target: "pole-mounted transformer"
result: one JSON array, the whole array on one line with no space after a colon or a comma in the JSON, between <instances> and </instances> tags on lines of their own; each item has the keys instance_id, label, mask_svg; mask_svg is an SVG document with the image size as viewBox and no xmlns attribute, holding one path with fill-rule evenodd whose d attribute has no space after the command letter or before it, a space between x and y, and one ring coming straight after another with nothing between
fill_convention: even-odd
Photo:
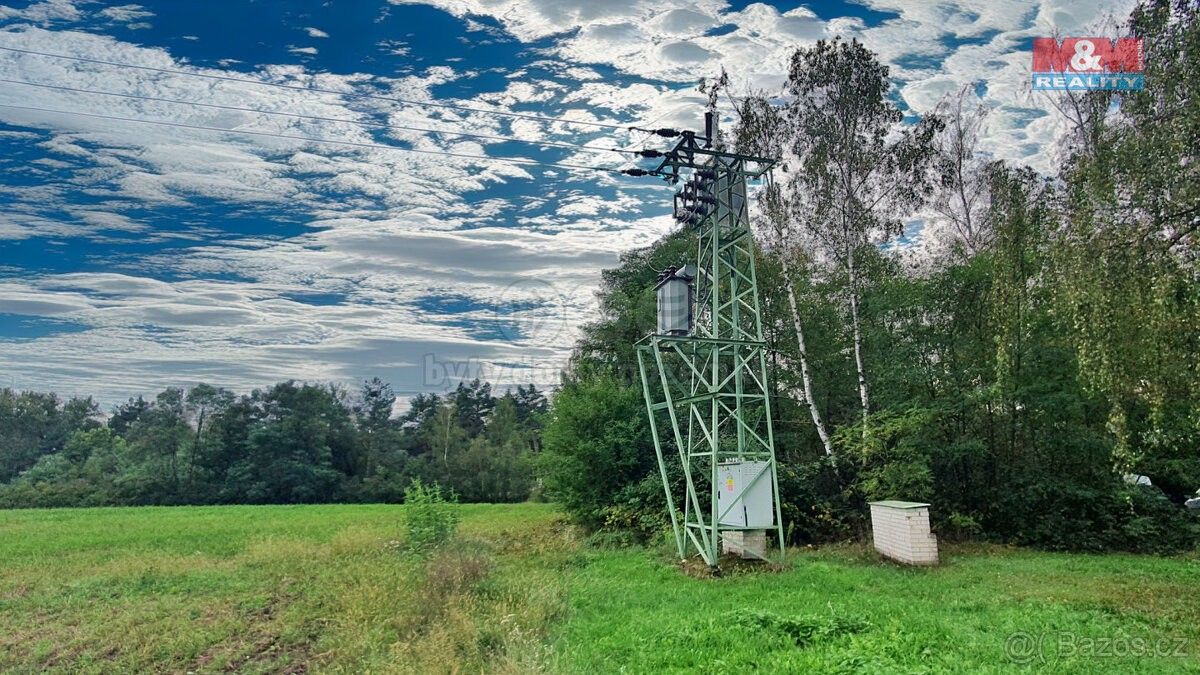
<instances>
[{"instance_id":1,"label":"pole-mounted transformer","mask_svg":"<svg viewBox=\"0 0 1200 675\"><path fill-rule=\"evenodd\" d=\"M695 277L695 268L689 264L678 268L670 267L660 273L658 283L655 288L657 296L657 332L661 335L683 336L691 334L693 325L693 313L692 304L693 296L692 283Z\"/></svg>"}]
</instances>

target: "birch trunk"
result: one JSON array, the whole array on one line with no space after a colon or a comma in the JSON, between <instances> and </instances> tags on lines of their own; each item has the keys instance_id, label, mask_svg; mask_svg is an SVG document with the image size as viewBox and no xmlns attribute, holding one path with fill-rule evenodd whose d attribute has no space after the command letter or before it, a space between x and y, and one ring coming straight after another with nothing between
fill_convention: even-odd
<instances>
[{"instance_id":1,"label":"birch trunk","mask_svg":"<svg viewBox=\"0 0 1200 675\"><path fill-rule=\"evenodd\" d=\"M826 429L818 407L813 396L812 380L808 364L806 345L794 286L786 253L781 251L782 268L786 286L791 314L799 348L799 357L805 401L809 407L812 419L827 455L831 457L833 453L831 439Z\"/></svg>"},{"instance_id":2,"label":"birch trunk","mask_svg":"<svg viewBox=\"0 0 1200 675\"><path fill-rule=\"evenodd\" d=\"M858 296L857 281L853 247L850 247L847 255L850 303L853 332L854 349L863 422L863 436L865 441L867 434L867 421L869 413L869 398L862 352L862 338L858 310Z\"/></svg>"}]
</instances>

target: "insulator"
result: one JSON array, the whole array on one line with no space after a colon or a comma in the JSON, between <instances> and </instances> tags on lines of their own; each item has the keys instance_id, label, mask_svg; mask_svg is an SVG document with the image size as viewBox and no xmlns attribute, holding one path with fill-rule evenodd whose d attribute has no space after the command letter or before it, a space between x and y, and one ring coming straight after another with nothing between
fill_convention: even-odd
<instances>
[{"instance_id":1,"label":"insulator","mask_svg":"<svg viewBox=\"0 0 1200 675\"><path fill-rule=\"evenodd\" d=\"M683 193L687 199L699 201L703 203L716 204L715 197L695 183L691 183L685 186Z\"/></svg>"},{"instance_id":2,"label":"insulator","mask_svg":"<svg viewBox=\"0 0 1200 675\"><path fill-rule=\"evenodd\" d=\"M687 209L675 215L676 219L683 221L690 222L701 220L707 216L708 212L704 210L692 209Z\"/></svg>"},{"instance_id":3,"label":"insulator","mask_svg":"<svg viewBox=\"0 0 1200 675\"><path fill-rule=\"evenodd\" d=\"M715 172L711 170L707 169L699 169L695 171L695 175L702 179L707 180L711 180L715 179Z\"/></svg>"},{"instance_id":4,"label":"insulator","mask_svg":"<svg viewBox=\"0 0 1200 675\"><path fill-rule=\"evenodd\" d=\"M643 157L650 158L660 158L665 156L665 153L657 150L648 149L644 149L635 153Z\"/></svg>"},{"instance_id":5,"label":"insulator","mask_svg":"<svg viewBox=\"0 0 1200 675\"><path fill-rule=\"evenodd\" d=\"M650 171L638 168L623 169L620 173L627 175L637 177L654 175L658 175L654 171Z\"/></svg>"}]
</instances>

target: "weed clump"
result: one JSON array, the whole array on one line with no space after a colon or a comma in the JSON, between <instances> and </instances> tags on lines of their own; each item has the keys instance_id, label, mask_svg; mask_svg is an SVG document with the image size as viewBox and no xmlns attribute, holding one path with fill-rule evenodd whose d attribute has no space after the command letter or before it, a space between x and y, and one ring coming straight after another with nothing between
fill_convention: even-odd
<instances>
[{"instance_id":1,"label":"weed clump","mask_svg":"<svg viewBox=\"0 0 1200 675\"><path fill-rule=\"evenodd\" d=\"M490 575L495 566L495 561L483 551L466 548L450 547L430 559L427 566L425 591L427 599L444 599L472 592Z\"/></svg>"},{"instance_id":2,"label":"weed clump","mask_svg":"<svg viewBox=\"0 0 1200 675\"><path fill-rule=\"evenodd\" d=\"M404 492L407 535L409 548L419 551L427 551L441 546L451 540L456 532L460 517L457 507L457 499L453 493L445 492L436 484L426 485L419 479L414 479Z\"/></svg>"},{"instance_id":3,"label":"weed clump","mask_svg":"<svg viewBox=\"0 0 1200 675\"><path fill-rule=\"evenodd\" d=\"M791 638L800 649L843 636L862 632L871 626L869 622L862 618L839 616L808 616L786 617L765 611L745 610L738 610L725 615L733 622L745 626L785 635Z\"/></svg>"}]
</instances>

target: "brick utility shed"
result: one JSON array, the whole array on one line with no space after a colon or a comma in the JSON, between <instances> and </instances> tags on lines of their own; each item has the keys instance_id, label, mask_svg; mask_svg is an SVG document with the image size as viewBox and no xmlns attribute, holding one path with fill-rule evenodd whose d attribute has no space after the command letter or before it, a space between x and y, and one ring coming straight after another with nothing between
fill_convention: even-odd
<instances>
[{"instance_id":1,"label":"brick utility shed","mask_svg":"<svg viewBox=\"0 0 1200 675\"><path fill-rule=\"evenodd\" d=\"M937 565L939 561L936 537L930 532L929 503L888 500L870 503L874 546L881 554L896 561L912 565Z\"/></svg>"}]
</instances>

